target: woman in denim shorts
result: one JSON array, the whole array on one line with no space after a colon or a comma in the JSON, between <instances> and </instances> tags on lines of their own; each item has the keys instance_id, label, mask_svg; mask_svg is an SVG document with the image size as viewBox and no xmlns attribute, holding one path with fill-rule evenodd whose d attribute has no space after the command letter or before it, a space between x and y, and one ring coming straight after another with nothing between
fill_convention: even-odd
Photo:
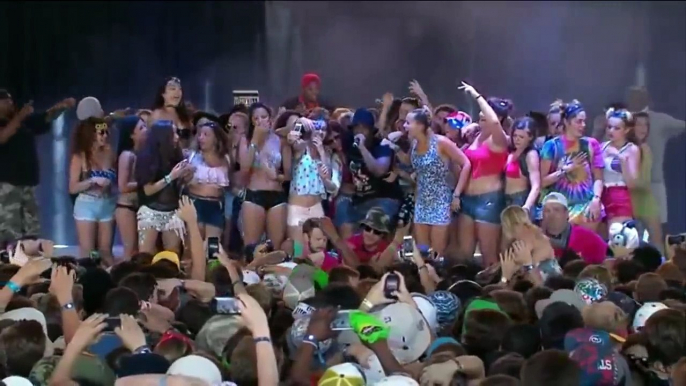
<instances>
[{"instance_id":1,"label":"woman in denim shorts","mask_svg":"<svg viewBox=\"0 0 686 386\"><path fill-rule=\"evenodd\" d=\"M97 118L90 118L78 124L73 133L69 178L69 194L77 195L73 209L73 213L76 225L81 257L87 257L93 251L97 250L106 263L112 264L113 221L115 206L115 200L112 192L113 187L116 182L116 175L114 169L115 155L108 141L109 137L109 126L105 120Z\"/></svg>"}]
</instances>

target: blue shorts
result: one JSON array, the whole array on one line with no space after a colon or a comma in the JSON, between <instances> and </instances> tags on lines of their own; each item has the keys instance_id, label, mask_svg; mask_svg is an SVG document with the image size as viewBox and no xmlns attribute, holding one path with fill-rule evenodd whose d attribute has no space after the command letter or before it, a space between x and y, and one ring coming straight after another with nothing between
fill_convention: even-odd
<instances>
[{"instance_id":1,"label":"blue shorts","mask_svg":"<svg viewBox=\"0 0 686 386\"><path fill-rule=\"evenodd\" d=\"M505 194L501 191L495 191L497 192L492 192L475 195L463 195L461 198L461 206L460 213L465 215L477 222L487 223L496 225L500 224L500 215L505 207Z\"/></svg>"},{"instance_id":2,"label":"blue shorts","mask_svg":"<svg viewBox=\"0 0 686 386\"><path fill-rule=\"evenodd\" d=\"M73 212L74 219L78 221L99 222L108 222L113 221L114 212L116 207L116 200L112 197L99 197L83 194L79 194L74 201Z\"/></svg>"},{"instance_id":3,"label":"blue shorts","mask_svg":"<svg viewBox=\"0 0 686 386\"><path fill-rule=\"evenodd\" d=\"M196 210L198 223L212 226L223 229L224 225L224 207L223 209L224 200L206 198L190 195Z\"/></svg>"},{"instance_id":4,"label":"blue shorts","mask_svg":"<svg viewBox=\"0 0 686 386\"><path fill-rule=\"evenodd\" d=\"M528 189L527 191L523 191L505 195L505 207L509 206L514 205L522 207L525 205L529 194L529 193Z\"/></svg>"},{"instance_id":5,"label":"blue shorts","mask_svg":"<svg viewBox=\"0 0 686 386\"><path fill-rule=\"evenodd\" d=\"M224 216L227 220L232 218L234 203L235 195L230 191L226 191L224 195Z\"/></svg>"},{"instance_id":6,"label":"blue shorts","mask_svg":"<svg viewBox=\"0 0 686 386\"><path fill-rule=\"evenodd\" d=\"M349 196L340 196L336 199L335 206L335 212L334 225L339 226L346 224L356 224L363 220L369 210L374 207L380 207L390 218L394 219L398 212L400 205L400 201L388 198L380 198L370 199L353 204L353 199Z\"/></svg>"}]
</instances>

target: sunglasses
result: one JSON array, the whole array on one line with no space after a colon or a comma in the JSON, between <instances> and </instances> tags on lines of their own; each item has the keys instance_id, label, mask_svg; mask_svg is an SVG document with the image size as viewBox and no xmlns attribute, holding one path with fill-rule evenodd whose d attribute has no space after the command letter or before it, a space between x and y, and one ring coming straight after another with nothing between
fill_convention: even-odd
<instances>
[{"instance_id":1,"label":"sunglasses","mask_svg":"<svg viewBox=\"0 0 686 386\"><path fill-rule=\"evenodd\" d=\"M367 225L363 225L363 231L366 232L371 233L375 235L379 236L384 234L384 232L378 230L371 227Z\"/></svg>"},{"instance_id":2,"label":"sunglasses","mask_svg":"<svg viewBox=\"0 0 686 386\"><path fill-rule=\"evenodd\" d=\"M96 133L101 136L109 136L109 130L105 129L99 129L101 130L97 130Z\"/></svg>"},{"instance_id":3,"label":"sunglasses","mask_svg":"<svg viewBox=\"0 0 686 386\"><path fill-rule=\"evenodd\" d=\"M329 137L328 139L324 140L324 144L326 145L330 145L339 140L341 138L337 135L335 136Z\"/></svg>"}]
</instances>

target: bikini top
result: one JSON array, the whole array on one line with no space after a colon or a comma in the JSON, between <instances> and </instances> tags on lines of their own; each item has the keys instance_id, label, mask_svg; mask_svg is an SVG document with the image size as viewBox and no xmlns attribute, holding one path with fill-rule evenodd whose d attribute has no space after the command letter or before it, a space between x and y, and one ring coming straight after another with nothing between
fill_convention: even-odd
<instances>
[{"instance_id":1,"label":"bikini top","mask_svg":"<svg viewBox=\"0 0 686 386\"><path fill-rule=\"evenodd\" d=\"M622 174L622 167L619 155L630 147L630 143L628 142L617 151L617 153L609 154L605 154L605 150L609 147L610 141L603 143L601 149L603 153L604 168L603 169L603 179L604 185L608 187L619 186L626 186L626 182Z\"/></svg>"},{"instance_id":2,"label":"bikini top","mask_svg":"<svg viewBox=\"0 0 686 386\"><path fill-rule=\"evenodd\" d=\"M304 152L293 169L293 174L290 186L290 193L302 196L306 196L309 195L326 197L326 190L318 172L318 166L321 162L314 159L310 153L309 147L306 147Z\"/></svg>"},{"instance_id":3,"label":"bikini top","mask_svg":"<svg viewBox=\"0 0 686 386\"><path fill-rule=\"evenodd\" d=\"M505 174L507 178L517 179L522 177L522 174L520 168L519 159L514 157L512 157L507 163L505 167Z\"/></svg>"},{"instance_id":4,"label":"bikini top","mask_svg":"<svg viewBox=\"0 0 686 386\"><path fill-rule=\"evenodd\" d=\"M110 180L109 188L105 189L99 188L92 188L81 193L86 195L95 196L104 196L108 195L111 190L113 186L116 186L116 173L113 168L109 168L104 170L82 170L82 180L93 178L104 178Z\"/></svg>"},{"instance_id":5,"label":"bikini top","mask_svg":"<svg viewBox=\"0 0 686 386\"><path fill-rule=\"evenodd\" d=\"M486 142L474 149L467 148L464 152L471 163L471 178L474 179L486 176L497 175L501 175L507 161L508 153L506 152L495 152L491 150Z\"/></svg>"},{"instance_id":6,"label":"bikini top","mask_svg":"<svg viewBox=\"0 0 686 386\"><path fill-rule=\"evenodd\" d=\"M206 185L213 185L223 187L229 186L228 167L224 166L214 167L207 165L200 153L192 153L189 159L189 163L196 168L195 169L192 183Z\"/></svg>"}]
</instances>

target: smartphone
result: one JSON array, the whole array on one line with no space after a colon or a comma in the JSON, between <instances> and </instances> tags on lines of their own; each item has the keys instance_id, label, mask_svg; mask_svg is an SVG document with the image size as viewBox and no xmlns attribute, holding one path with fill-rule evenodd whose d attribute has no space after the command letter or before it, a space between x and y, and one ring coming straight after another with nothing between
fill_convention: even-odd
<instances>
[{"instance_id":1,"label":"smartphone","mask_svg":"<svg viewBox=\"0 0 686 386\"><path fill-rule=\"evenodd\" d=\"M384 287L384 296L389 299L396 299L398 298L392 294L399 290L399 282L400 284L399 276L395 273L391 273L386 276Z\"/></svg>"},{"instance_id":2,"label":"smartphone","mask_svg":"<svg viewBox=\"0 0 686 386\"><path fill-rule=\"evenodd\" d=\"M403 237L402 253L402 257L405 259L411 258L413 251L414 247L412 235Z\"/></svg>"},{"instance_id":3,"label":"smartphone","mask_svg":"<svg viewBox=\"0 0 686 386\"><path fill-rule=\"evenodd\" d=\"M682 234L678 235L668 235L667 238L667 244L670 245L679 245L686 242L686 234Z\"/></svg>"},{"instance_id":4,"label":"smartphone","mask_svg":"<svg viewBox=\"0 0 686 386\"><path fill-rule=\"evenodd\" d=\"M212 300L211 307L214 313L224 315L240 315L241 313L238 304L239 300L233 297L217 297Z\"/></svg>"},{"instance_id":5,"label":"smartphone","mask_svg":"<svg viewBox=\"0 0 686 386\"><path fill-rule=\"evenodd\" d=\"M259 90L233 90L233 97L234 105L245 104L243 105L249 106L252 104L260 101L259 94Z\"/></svg>"},{"instance_id":6,"label":"smartphone","mask_svg":"<svg viewBox=\"0 0 686 386\"><path fill-rule=\"evenodd\" d=\"M207 260L214 260L216 259L215 254L219 253L219 238L217 237L208 237L207 242Z\"/></svg>"},{"instance_id":7,"label":"smartphone","mask_svg":"<svg viewBox=\"0 0 686 386\"><path fill-rule=\"evenodd\" d=\"M332 322L330 326L332 331L341 331L352 330L352 327L350 323L350 315L352 311L348 310L342 310L337 312L336 316Z\"/></svg>"},{"instance_id":8,"label":"smartphone","mask_svg":"<svg viewBox=\"0 0 686 386\"><path fill-rule=\"evenodd\" d=\"M432 249L428 246L424 245L418 245L419 253L422 258L422 259L426 260L433 259L434 255L434 253Z\"/></svg>"},{"instance_id":9,"label":"smartphone","mask_svg":"<svg viewBox=\"0 0 686 386\"><path fill-rule=\"evenodd\" d=\"M104 330L104 331L108 331L110 332L116 330L114 329L121 326L121 318L119 317L109 317L105 319L106 326Z\"/></svg>"}]
</instances>

